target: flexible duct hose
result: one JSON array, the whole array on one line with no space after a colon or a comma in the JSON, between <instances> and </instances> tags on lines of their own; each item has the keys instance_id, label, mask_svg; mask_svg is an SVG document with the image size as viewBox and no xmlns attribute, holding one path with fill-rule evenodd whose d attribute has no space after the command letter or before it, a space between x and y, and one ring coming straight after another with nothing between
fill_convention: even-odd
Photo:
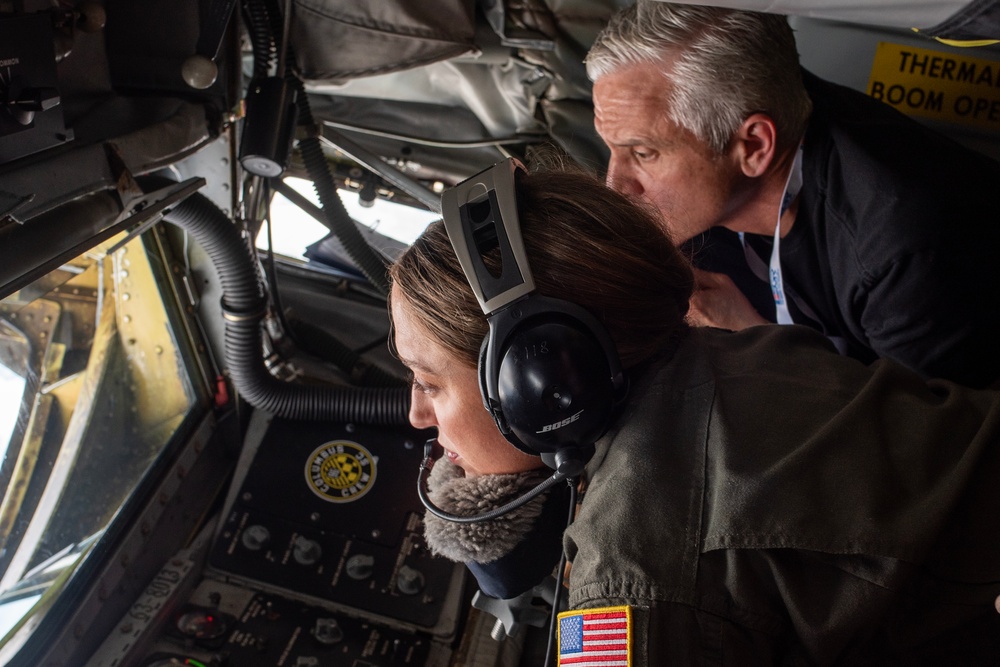
<instances>
[{"instance_id":1,"label":"flexible duct hose","mask_svg":"<svg viewBox=\"0 0 1000 667\"><path fill-rule=\"evenodd\" d=\"M299 149L328 225L342 244L348 256L375 289L387 295L389 288L385 261L369 245L346 210L339 194L320 141L306 90L301 80L293 73L296 69L294 52L289 45L279 44L277 48L285 48L286 72L277 72L297 94L298 125L308 128L308 134L299 140ZM246 0L245 14L254 54L254 77L266 76L272 62L273 45L279 42L282 29L282 11L275 0Z\"/></svg>"},{"instance_id":2,"label":"flexible duct hose","mask_svg":"<svg viewBox=\"0 0 1000 667\"><path fill-rule=\"evenodd\" d=\"M405 388L318 387L288 384L272 376L264 365L261 324L266 312L266 305L253 264L238 230L221 210L200 193L195 193L166 213L163 219L188 231L203 248L213 262L222 283L225 326L225 357L235 387L252 406L288 419L349 421L367 424L406 424L409 404L409 390Z\"/></svg>"},{"instance_id":3,"label":"flexible duct hose","mask_svg":"<svg viewBox=\"0 0 1000 667\"><path fill-rule=\"evenodd\" d=\"M366 241L345 208L338 192L318 137L311 135L300 138L299 149L329 225L343 245L349 257L373 286L383 294L388 294L389 286L385 263ZM314 129L315 123L307 93L301 80L290 75L290 82L297 88L297 104L299 112L299 124Z\"/></svg>"}]
</instances>

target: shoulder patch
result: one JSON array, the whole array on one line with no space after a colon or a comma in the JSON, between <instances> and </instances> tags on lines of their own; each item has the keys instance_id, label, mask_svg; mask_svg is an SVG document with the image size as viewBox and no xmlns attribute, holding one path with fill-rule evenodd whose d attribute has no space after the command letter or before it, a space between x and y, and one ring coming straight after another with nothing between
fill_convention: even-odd
<instances>
[{"instance_id":1,"label":"shoulder patch","mask_svg":"<svg viewBox=\"0 0 1000 667\"><path fill-rule=\"evenodd\" d=\"M632 625L631 607L627 606L572 610L558 614L558 666L587 667L631 667Z\"/></svg>"}]
</instances>

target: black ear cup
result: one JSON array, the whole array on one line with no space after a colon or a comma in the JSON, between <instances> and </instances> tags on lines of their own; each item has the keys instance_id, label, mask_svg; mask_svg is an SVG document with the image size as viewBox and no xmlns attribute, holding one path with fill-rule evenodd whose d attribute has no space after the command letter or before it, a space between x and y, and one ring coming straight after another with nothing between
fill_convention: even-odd
<instances>
[{"instance_id":1,"label":"black ear cup","mask_svg":"<svg viewBox=\"0 0 1000 667\"><path fill-rule=\"evenodd\" d=\"M611 368L602 345L581 323L569 317L554 314L535 318L514 331L505 342L501 351L497 384L497 395L500 407L494 416L506 423L508 430L528 453L553 453L565 448L591 444L603 434L611 421L615 397Z\"/></svg>"},{"instance_id":2,"label":"black ear cup","mask_svg":"<svg viewBox=\"0 0 1000 667\"><path fill-rule=\"evenodd\" d=\"M544 455L572 449L589 447L604 433L612 421L614 408L624 395L625 383L615 347L601 323L582 307L566 301L547 297L535 293L488 317L490 331L482 346L479 365L480 387L486 408L491 412L500 430L511 443L526 453Z\"/></svg>"}]
</instances>

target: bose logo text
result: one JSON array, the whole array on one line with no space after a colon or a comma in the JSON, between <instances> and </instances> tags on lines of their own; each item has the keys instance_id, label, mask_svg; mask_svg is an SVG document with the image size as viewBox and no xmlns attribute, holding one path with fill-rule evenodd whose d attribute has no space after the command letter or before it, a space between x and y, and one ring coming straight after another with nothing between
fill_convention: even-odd
<instances>
[{"instance_id":1,"label":"bose logo text","mask_svg":"<svg viewBox=\"0 0 1000 667\"><path fill-rule=\"evenodd\" d=\"M540 430L535 433L543 433L552 431L563 427L578 420L582 414L583 410L581 410L573 415L560 421L545 426Z\"/></svg>"}]
</instances>

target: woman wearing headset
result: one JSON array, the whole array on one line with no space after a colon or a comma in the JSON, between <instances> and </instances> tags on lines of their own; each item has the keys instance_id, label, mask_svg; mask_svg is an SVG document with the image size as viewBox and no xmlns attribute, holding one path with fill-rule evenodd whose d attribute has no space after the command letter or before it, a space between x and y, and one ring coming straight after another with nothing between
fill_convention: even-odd
<instances>
[{"instance_id":1,"label":"woman wearing headset","mask_svg":"<svg viewBox=\"0 0 1000 667\"><path fill-rule=\"evenodd\" d=\"M736 332L686 326L684 319L692 287L691 269L648 211L585 175L552 171L517 175L516 208L537 293L583 306L602 324L613 341L630 389L616 407L581 476L583 490L572 526L542 521L547 505L542 496L506 516L482 523L458 524L427 515L427 539L437 552L468 563L482 583L498 576L492 563L513 571L554 565L542 545L560 538L569 562L568 608L557 622L559 664L683 665L860 664L936 664L997 665L1000 660L1000 616L993 607L1000 588L1000 395L922 379L890 361L867 366L836 354L823 336L804 327L767 325ZM456 514L473 514L508 501L550 473L529 447L515 447L483 405L479 362L490 327L443 224L438 221L391 267L394 350L414 374L410 421L418 428L436 428L444 456L435 464L429 484L432 498ZM498 250L490 238L478 241L486 265L499 272Z\"/></svg>"}]
</instances>

